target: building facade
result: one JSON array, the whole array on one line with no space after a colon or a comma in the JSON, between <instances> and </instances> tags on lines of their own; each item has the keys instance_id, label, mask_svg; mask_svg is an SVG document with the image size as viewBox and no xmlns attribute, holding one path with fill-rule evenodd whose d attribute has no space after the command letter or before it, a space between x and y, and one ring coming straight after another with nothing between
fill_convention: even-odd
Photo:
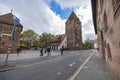
<instances>
[{"instance_id":1,"label":"building facade","mask_svg":"<svg viewBox=\"0 0 120 80\"><path fill-rule=\"evenodd\" d=\"M94 49L98 49L98 43L97 39L95 39L93 40L94 48Z\"/></svg>"},{"instance_id":2,"label":"building facade","mask_svg":"<svg viewBox=\"0 0 120 80\"><path fill-rule=\"evenodd\" d=\"M52 50L61 50L59 49L63 47L62 46L65 48L67 48L67 39L66 34L62 34L64 35L56 35L53 39L50 44Z\"/></svg>"},{"instance_id":3,"label":"building facade","mask_svg":"<svg viewBox=\"0 0 120 80\"><path fill-rule=\"evenodd\" d=\"M120 80L120 36L119 38L120 32L120 0L91 0L92 5L93 19L95 31L97 35L98 39L99 51L105 60L109 67L109 68L113 74L114 74L117 79L118 80Z\"/></svg>"},{"instance_id":4,"label":"building facade","mask_svg":"<svg viewBox=\"0 0 120 80\"><path fill-rule=\"evenodd\" d=\"M65 24L66 26L66 27L65 31L66 30L65 32L67 36L67 48L71 50L83 49L82 48L82 35L81 26L81 22L74 12L72 10L72 12L69 17Z\"/></svg>"},{"instance_id":5,"label":"building facade","mask_svg":"<svg viewBox=\"0 0 120 80\"><path fill-rule=\"evenodd\" d=\"M0 53L7 53L7 51L14 52L16 52L17 49L20 45L20 34L22 31L23 26L19 23L16 23L16 31L14 40L12 42L10 41L11 39L11 35L13 28L14 24L13 15L12 13L7 13L9 14L0 15Z\"/></svg>"}]
</instances>

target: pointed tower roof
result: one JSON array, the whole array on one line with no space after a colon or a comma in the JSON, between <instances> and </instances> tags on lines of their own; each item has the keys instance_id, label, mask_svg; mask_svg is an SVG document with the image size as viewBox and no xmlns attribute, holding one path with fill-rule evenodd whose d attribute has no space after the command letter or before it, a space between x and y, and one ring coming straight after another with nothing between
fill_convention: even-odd
<instances>
[{"instance_id":1,"label":"pointed tower roof","mask_svg":"<svg viewBox=\"0 0 120 80\"><path fill-rule=\"evenodd\" d=\"M9 14L0 15L0 23L12 25L14 25L13 14L11 13L7 13ZM16 23L16 25L23 28L23 27L20 23Z\"/></svg>"},{"instance_id":2,"label":"pointed tower roof","mask_svg":"<svg viewBox=\"0 0 120 80\"><path fill-rule=\"evenodd\" d=\"M73 19L78 19L78 18L74 12L73 10L68 19L70 20Z\"/></svg>"}]
</instances>

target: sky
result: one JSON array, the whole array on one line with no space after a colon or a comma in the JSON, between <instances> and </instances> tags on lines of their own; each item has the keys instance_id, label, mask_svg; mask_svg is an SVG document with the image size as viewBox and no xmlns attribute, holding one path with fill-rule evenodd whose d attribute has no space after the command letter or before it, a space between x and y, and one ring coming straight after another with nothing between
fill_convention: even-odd
<instances>
[{"instance_id":1,"label":"sky","mask_svg":"<svg viewBox=\"0 0 120 80\"><path fill-rule=\"evenodd\" d=\"M91 4L90 0L0 0L0 15L6 14L11 12L11 10L13 10L12 13L20 19L20 22L23 26L23 31L25 31L29 29L33 30L35 32L39 35L40 35L44 32L53 34L57 35L60 34L64 34L65 32L65 23L67 19L70 15L73 10L82 23L82 35L83 41L87 39L88 38L92 40L96 38L96 36L94 30L92 19Z\"/></svg>"}]
</instances>

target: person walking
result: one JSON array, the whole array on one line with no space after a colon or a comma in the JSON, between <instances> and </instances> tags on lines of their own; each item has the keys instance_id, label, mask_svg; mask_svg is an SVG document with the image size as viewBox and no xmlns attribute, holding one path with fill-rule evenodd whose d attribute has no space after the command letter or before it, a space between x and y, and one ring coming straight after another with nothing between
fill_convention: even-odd
<instances>
[{"instance_id":1,"label":"person walking","mask_svg":"<svg viewBox=\"0 0 120 80\"><path fill-rule=\"evenodd\" d=\"M48 56L52 55L51 54L51 50L50 46L48 46L47 51L48 52L47 55Z\"/></svg>"},{"instance_id":2,"label":"person walking","mask_svg":"<svg viewBox=\"0 0 120 80\"><path fill-rule=\"evenodd\" d=\"M19 47L18 46L17 51L19 57L19 53L21 52L21 47Z\"/></svg>"},{"instance_id":3,"label":"person walking","mask_svg":"<svg viewBox=\"0 0 120 80\"><path fill-rule=\"evenodd\" d=\"M64 46L63 48L63 45L60 49L61 53L62 56L63 54Z\"/></svg>"},{"instance_id":4,"label":"person walking","mask_svg":"<svg viewBox=\"0 0 120 80\"><path fill-rule=\"evenodd\" d=\"M40 51L40 56L43 56L43 48L41 48Z\"/></svg>"}]
</instances>

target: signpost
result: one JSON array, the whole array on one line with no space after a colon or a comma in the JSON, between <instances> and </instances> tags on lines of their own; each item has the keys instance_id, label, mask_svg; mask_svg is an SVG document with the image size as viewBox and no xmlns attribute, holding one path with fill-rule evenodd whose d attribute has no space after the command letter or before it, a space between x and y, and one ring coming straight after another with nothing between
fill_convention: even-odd
<instances>
[{"instance_id":1,"label":"signpost","mask_svg":"<svg viewBox=\"0 0 120 80\"><path fill-rule=\"evenodd\" d=\"M14 41L16 30L16 22L19 22L20 21L19 18L18 18L14 15L13 14L14 25L12 30L11 37L8 47L7 56L6 55L5 65L7 65L8 61L9 54L11 50L11 47L13 43L12 42Z\"/></svg>"}]
</instances>

